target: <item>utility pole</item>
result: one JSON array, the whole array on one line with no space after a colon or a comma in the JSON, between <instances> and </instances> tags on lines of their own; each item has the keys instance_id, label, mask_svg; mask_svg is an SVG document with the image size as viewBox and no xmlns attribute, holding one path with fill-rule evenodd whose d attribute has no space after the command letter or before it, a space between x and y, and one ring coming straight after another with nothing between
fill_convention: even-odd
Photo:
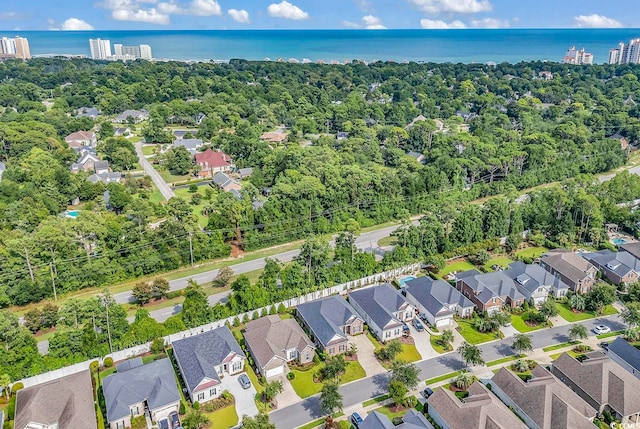
<instances>
[{"instance_id":1,"label":"utility pole","mask_svg":"<svg viewBox=\"0 0 640 429\"><path fill-rule=\"evenodd\" d=\"M189 232L189 238L190 256L190 261L192 268L194 265L193 249L192 240L192 232Z\"/></svg>"},{"instance_id":2,"label":"utility pole","mask_svg":"<svg viewBox=\"0 0 640 429\"><path fill-rule=\"evenodd\" d=\"M50 270L52 283L54 296L54 301L57 301L57 294L55 280L54 272L53 267L53 261L51 261L49 265L50 265Z\"/></svg>"}]
</instances>

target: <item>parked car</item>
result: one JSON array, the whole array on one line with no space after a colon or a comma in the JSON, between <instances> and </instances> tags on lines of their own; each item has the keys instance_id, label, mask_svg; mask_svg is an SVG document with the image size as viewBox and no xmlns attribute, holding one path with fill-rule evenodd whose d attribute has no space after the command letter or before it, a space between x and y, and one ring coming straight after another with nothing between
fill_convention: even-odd
<instances>
[{"instance_id":1,"label":"parked car","mask_svg":"<svg viewBox=\"0 0 640 429\"><path fill-rule=\"evenodd\" d=\"M603 334L610 333L611 331L611 330L608 326L604 325L597 325L593 330L594 333L598 335Z\"/></svg>"},{"instance_id":2,"label":"parked car","mask_svg":"<svg viewBox=\"0 0 640 429\"><path fill-rule=\"evenodd\" d=\"M410 334L410 329L408 325L406 324L404 324L403 327L403 335L405 336L409 336Z\"/></svg>"},{"instance_id":3,"label":"parked car","mask_svg":"<svg viewBox=\"0 0 640 429\"><path fill-rule=\"evenodd\" d=\"M424 330L424 328L422 324L418 318L414 318L412 322L417 331L420 332Z\"/></svg>"},{"instance_id":4,"label":"parked car","mask_svg":"<svg viewBox=\"0 0 640 429\"><path fill-rule=\"evenodd\" d=\"M353 425L357 428L359 428L359 425L362 424L363 420L361 416L356 412L354 412L353 414L352 412L351 418L350 418Z\"/></svg>"},{"instance_id":5,"label":"parked car","mask_svg":"<svg viewBox=\"0 0 640 429\"><path fill-rule=\"evenodd\" d=\"M169 422L169 420L165 419L163 419L158 421L158 428L161 429L170 429Z\"/></svg>"},{"instance_id":6,"label":"parked car","mask_svg":"<svg viewBox=\"0 0 640 429\"><path fill-rule=\"evenodd\" d=\"M433 390L432 389L427 387L427 388L422 391L422 395L426 398L428 398L433 394Z\"/></svg>"},{"instance_id":7,"label":"parked car","mask_svg":"<svg viewBox=\"0 0 640 429\"><path fill-rule=\"evenodd\" d=\"M241 386L245 389L247 389L251 387L251 382L249 378L246 374L241 374L238 379Z\"/></svg>"},{"instance_id":8,"label":"parked car","mask_svg":"<svg viewBox=\"0 0 640 429\"><path fill-rule=\"evenodd\" d=\"M171 424L171 428L173 429L177 429L181 428L181 426L178 414L177 412L173 412L169 414L169 419Z\"/></svg>"},{"instance_id":9,"label":"parked car","mask_svg":"<svg viewBox=\"0 0 640 429\"><path fill-rule=\"evenodd\" d=\"M428 320L426 313L421 313L420 312L419 317L424 323L429 323Z\"/></svg>"},{"instance_id":10,"label":"parked car","mask_svg":"<svg viewBox=\"0 0 640 429\"><path fill-rule=\"evenodd\" d=\"M608 350L609 344L609 342L603 342L599 343L599 345L602 349L607 350Z\"/></svg>"}]
</instances>

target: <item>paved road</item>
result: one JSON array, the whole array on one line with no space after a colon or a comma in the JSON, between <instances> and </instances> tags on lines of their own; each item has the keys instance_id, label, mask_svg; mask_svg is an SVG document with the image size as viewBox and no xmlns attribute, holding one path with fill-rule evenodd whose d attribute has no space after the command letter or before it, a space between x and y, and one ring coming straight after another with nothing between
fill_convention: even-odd
<instances>
[{"instance_id":1,"label":"paved road","mask_svg":"<svg viewBox=\"0 0 640 429\"><path fill-rule=\"evenodd\" d=\"M153 167L149 162L144 155L142 149L143 145L142 141L135 144L136 151L138 158L140 164L144 170L151 178L153 182L167 201L171 198L176 196L171 188L162 178Z\"/></svg>"},{"instance_id":2,"label":"paved road","mask_svg":"<svg viewBox=\"0 0 640 429\"><path fill-rule=\"evenodd\" d=\"M315 395L288 407L274 411L270 415L270 419L278 429L291 429L324 416L320 410L319 401L319 395ZM388 374L384 373L356 381L345 385L340 388L343 399L344 408L357 404L385 393L388 382ZM415 363L421 370L420 379L425 380L460 369L462 365L458 353L454 352ZM532 332L534 349L568 341L568 332L570 325ZM484 344L479 346L482 351L484 360L489 361L512 355L511 338ZM617 315L599 318L580 322L591 330L594 326L605 323L613 330L625 329L620 321Z\"/></svg>"},{"instance_id":3,"label":"paved road","mask_svg":"<svg viewBox=\"0 0 640 429\"><path fill-rule=\"evenodd\" d=\"M398 225L392 226L361 234L356 241L356 245L359 249L363 249L382 254L385 250L377 246L377 241L388 236L400 226ZM215 269L188 277L183 278L170 281L170 290L174 291L186 288L189 280L193 280L199 284L210 282L217 276L219 270ZM262 258L230 265L229 266L235 274L241 274L257 270L263 269L266 263L265 258ZM182 308L181 303L174 306L156 310L149 312L152 317L161 323L171 316L180 312ZM288 262L293 260L301 251L297 249L273 255L269 258L276 259L282 262ZM115 299L118 303L134 302L134 299L130 291L128 291L113 295ZM230 292L227 291L209 296L208 300L210 305L214 305L218 302L224 302ZM329 244L333 245L333 241Z\"/></svg>"},{"instance_id":4,"label":"paved road","mask_svg":"<svg viewBox=\"0 0 640 429\"><path fill-rule=\"evenodd\" d=\"M598 176L598 179L601 183L612 179L619 173L611 173L613 174L609 174ZM626 169L628 170L630 174L640 175L640 166L637 166L632 168Z\"/></svg>"}]
</instances>

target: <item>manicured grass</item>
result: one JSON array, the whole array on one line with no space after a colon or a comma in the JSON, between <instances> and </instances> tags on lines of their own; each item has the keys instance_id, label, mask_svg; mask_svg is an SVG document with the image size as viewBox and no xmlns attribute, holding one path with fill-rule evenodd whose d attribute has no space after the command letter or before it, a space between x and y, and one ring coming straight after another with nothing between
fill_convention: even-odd
<instances>
[{"instance_id":1,"label":"manicured grass","mask_svg":"<svg viewBox=\"0 0 640 429\"><path fill-rule=\"evenodd\" d=\"M415 345L409 344L402 344L402 352L395 358L398 360L402 360L406 362L413 362L418 361L422 359L422 357L416 349ZM376 352L385 346L381 343L367 330L366 334L368 338L373 344ZM391 368L392 362L386 361L379 361L384 368L389 369Z\"/></svg>"},{"instance_id":2,"label":"manicured grass","mask_svg":"<svg viewBox=\"0 0 640 429\"><path fill-rule=\"evenodd\" d=\"M395 402L394 404L377 408L377 409L374 410L376 411L387 416L392 422L395 417L403 417L407 410L407 408L403 407L400 411L394 412L391 409L391 407L395 407Z\"/></svg>"},{"instance_id":3,"label":"manicured grass","mask_svg":"<svg viewBox=\"0 0 640 429\"><path fill-rule=\"evenodd\" d=\"M397 241L398 237L392 236L388 236L378 240L378 245L381 246L392 246L397 244Z\"/></svg>"},{"instance_id":4,"label":"manicured grass","mask_svg":"<svg viewBox=\"0 0 640 429\"><path fill-rule=\"evenodd\" d=\"M482 333L475 329L474 324L475 319L458 319L457 323L460 329L460 333L468 343L473 344L478 344L497 339L496 334L491 332L487 333Z\"/></svg>"},{"instance_id":5,"label":"manicured grass","mask_svg":"<svg viewBox=\"0 0 640 429\"><path fill-rule=\"evenodd\" d=\"M515 253L516 257L523 258L535 258L539 257L544 253L548 251L548 249L544 247L531 247L529 248L523 249Z\"/></svg>"},{"instance_id":6,"label":"manicured grass","mask_svg":"<svg viewBox=\"0 0 640 429\"><path fill-rule=\"evenodd\" d=\"M580 353L576 353L575 351L571 350L565 352L574 358L577 357ZM555 354L549 356L552 360L556 360L559 356L563 354L564 352L563 352Z\"/></svg>"},{"instance_id":7,"label":"manicured grass","mask_svg":"<svg viewBox=\"0 0 640 429\"><path fill-rule=\"evenodd\" d=\"M569 341L571 342L566 342L546 347L542 348L544 352L548 352L560 349L579 344L581 342L579 341Z\"/></svg>"},{"instance_id":8,"label":"manicured grass","mask_svg":"<svg viewBox=\"0 0 640 429\"><path fill-rule=\"evenodd\" d=\"M347 369L344 374L340 379L340 384L345 384L366 377L365 371L361 365L358 361L349 361Z\"/></svg>"},{"instance_id":9,"label":"manicured grass","mask_svg":"<svg viewBox=\"0 0 640 429\"><path fill-rule=\"evenodd\" d=\"M445 265L444 269L437 274L441 277L443 277L453 272L461 272L476 269L476 267L472 264L466 260L464 260Z\"/></svg>"},{"instance_id":10,"label":"manicured grass","mask_svg":"<svg viewBox=\"0 0 640 429\"><path fill-rule=\"evenodd\" d=\"M185 182L191 179L194 183L197 179L191 174L181 175L174 175L169 171L165 169L157 169L157 171L160 175L164 181L170 184L178 182Z\"/></svg>"},{"instance_id":11,"label":"manicured grass","mask_svg":"<svg viewBox=\"0 0 640 429\"><path fill-rule=\"evenodd\" d=\"M147 156L149 155L153 155L156 153L157 147L155 146L143 146L142 149L143 154Z\"/></svg>"},{"instance_id":12,"label":"manicured grass","mask_svg":"<svg viewBox=\"0 0 640 429\"><path fill-rule=\"evenodd\" d=\"M204 188L199 186L198 192L192 193L187 188L175 189L174 191L177 196L182 198L190 204L193 209L193 213L195 214L198 219L198 224L203 227L206 227L208 223L208 217L202 214L202 210L206 204L210 203L210 201L205 199ZM191 205L190 201L193 195L198 194L202 197L200 204L195 205Z\"/></svg>"},{"instance_id":13,"label":"manicured grass","mask_svg":"<svg viewBox=\"0 0 640 429\"><path fill-rule=\"evenodd\" d=\"M544 328L547 324L541 323L536 326L530 326L526 324L523 318L523 313L522 315L514 314L511 315L511 322L513 327L517 330L522 333L530 332Z\"/></svg>"},{"instance_id":14,"label":"manicured grass","mask_svg":"<svg viewBox=\"0 0 640 429\"><path fill-rule=\"evenodd\" d=\"M515 262L513 260L505 256L501 257L497 258L491 259L484 264L485 271L486 270L490 271L492 270L491 266L498 265L504 268L508 268L508 265L513 262Z\"/></svg>"},{"instance_id":15,"label":"manicured grass","mask_svg":"<svg viewBox=\"0 0 640 429\"><path fill-rule=\"evenodd\" d=\"M208 427L211 429L228 429L234 427L238 424L238 416L235 409L235 406L229 406L211 413L207 413L206 415L209 419L211 423Z\"/></svg>"},{"instance_id":16,"label":"manicured grass","mask_svg":"<svg viewBox=\"0 0 640 429\"><path fill-rule=\"evenodd\" d=\"M322 417L306 424L302 426L298 427L298 429L314 429L324 424L325 420L325 417ZM337 412L339 413L334 413L332 416L334 419L345 415L344 414L343 412Z\"/></svg>"},{"instance_id":17,"label":"manicured grass","mask_svg":"<svg viewBox=\"0 0 640 429\"><path fill-rule=\"evenodd\" d=\"M608 338L620 335L625 331L611 331L613 332L598 335L596 336L599 340L600 339Z\"/></svg>"},{"instance_id":18,"label":"manicured grass","mask_svg":"<svg viewBox=\"0 0 640 429\"><path fill-rule=\"evenodd\" d=\"M426 380L425 383L427 386L433 384L444 381L453 379L454 378L458 375L459 375L460 371L455 371L450 373L449 373L436 377Z\"/></svg>"},{"instance_id":19,"label":"manicured grass","mask_svg":"<svg viewBox=\"0 0 640 429\"><path fill-rule=\"evenodd\" d=\"M561 302L556 302L556 306L558 310L561 317L570 322L576 322L602 316L617 314L617 310L611 305L606 306L603 310L602 314L597 315L591 311L586 311L582 312L574 313L567 303Z\"/></svg>"},{"instance_id":20,"label":"manicured grass","mask_svg":"<svg viewBox=\"0 0 640 429\"><path fill-rule=\"evenodd\" d=\"M389 394L385 394L368 400L362 403L362 407L365 408L369 406L383 401L391 397L390 396Z\"/></svg>"},{"instance_id":21,"label":"manicured grass","mask_svg":"<svg viewBox=\"0 0 640 429\"><path fill-rule=\"evenodd\" d=\"M443 346L437 343L439 336L433 335L430 336L430 341L431 345L436 352L442 354L453 350L451 346L448 350L445 350Z\"/></svg>"},{"instance_id":22,"label":"manicured grass","mask_svg":"<svg viewBox=\"0 0 640 429\"><path fill-rule=\"evenodd\" d=\"M512 361L519 359L520 355L512 355L514 356L510 356L495 360L487 362L485 366L489 367Z\"/></svg>"},{"instance_id":23,"label":"manicured grass","mask_svg":"<svg viewBox=\"0 0 640 429\"><path fill-rule=\"evenodd\" d=\"M295 370L290 371L295 374L295 378L290 382L296 393L301 398L305 398L319 393L322 389L323 384L314 382L314 373L320 372L324 365L323 363L315 366L305 371ZM361 365L356 361L350 361L344 374L340 379L340 383L342 384L357 380L366 376L365 372Z\"/></svg>"}]
</instances>

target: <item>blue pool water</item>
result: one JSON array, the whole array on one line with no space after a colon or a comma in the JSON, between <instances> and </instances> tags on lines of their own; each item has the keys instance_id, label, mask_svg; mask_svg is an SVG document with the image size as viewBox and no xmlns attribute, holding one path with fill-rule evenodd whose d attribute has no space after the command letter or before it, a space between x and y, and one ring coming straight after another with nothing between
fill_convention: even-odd
<instances>
[{"instance_id":1,"label":"blue pool water","mask_svg":"<svg viewBox=\"0 0 640 429\"><path fill-rule=\"evenodd\" d=\"M621 238L616 238L613 240L613 244L618 245L625 244L628 242L625 239Z\"/></svg>"},{"instance_id":2,"label":"blue pool water","mask_svg":"<svg viewBox=\"0 0 640 429\"><path fill-rule=\"evenodd\" d=\"M406 282L412 280L416 278L413 276L408 276L399 280L400 287L404 287L406 286Z\"/></svg>"},{"instance_id":3,"label":"blue pool water","mask_svg":"<svg viewBox=\"0 0 640 429\"><path fill-rule=\"evenodd\" d=\"M79 211L75 210L71 210L73 211L67 211L65 214L66 217L75 219L79 215Z\"/></svg>"}]
</instances>

